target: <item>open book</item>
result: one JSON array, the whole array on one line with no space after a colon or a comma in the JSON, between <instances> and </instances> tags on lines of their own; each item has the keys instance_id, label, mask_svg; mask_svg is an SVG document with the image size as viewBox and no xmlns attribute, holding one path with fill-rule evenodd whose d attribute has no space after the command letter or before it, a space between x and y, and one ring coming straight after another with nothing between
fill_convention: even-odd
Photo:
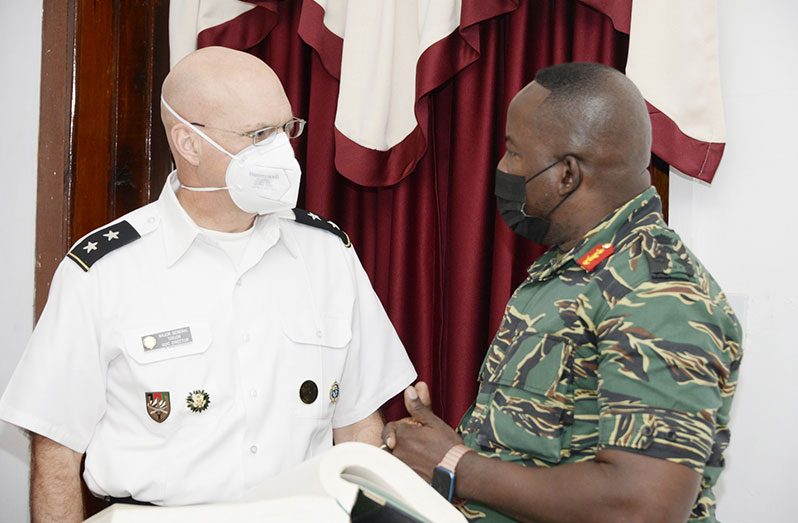
<instances>
[{"instance_id":1,"label":"open book","mask_svg":"<svg viewBox=\"0 0 798 523\"><path fill-rule=\"evenodd\" d=\"M285 521L298 522L359 522L368 523L377 521L438 523L466 521L459 511L434 490L410 468L389 453L366 444L351 442L337 445L328 451L274 477L246 494L242 502L181 507L151 507L116 504L87 520L93 523L132 523L155 521L170 523L217 521L223 520L239 522Z\"/></svg>"}]
</instances>

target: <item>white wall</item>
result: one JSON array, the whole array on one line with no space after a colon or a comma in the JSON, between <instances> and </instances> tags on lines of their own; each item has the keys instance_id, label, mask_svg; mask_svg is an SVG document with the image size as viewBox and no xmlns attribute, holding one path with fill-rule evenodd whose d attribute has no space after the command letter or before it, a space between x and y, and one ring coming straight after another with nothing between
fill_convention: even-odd
<instances>
[{"instance_id":1,"label":"white wall","mask_svg":"<svg viewBox=\"0 0 798 523\"><path fill-rule=\"evenodd\" d=\"M42 0L0 0L0 96L3 102L0 130L0 164L2 168L0 195L0 244L4 253L0 258L0 273L3 282L0 294L0 390L4 390L33 327L35 208L39 103ZM17 430L0 422L0 522L28 522L28 440Z\"/></svg>"},{"instance_id":2,"label":"white wall","mask_svg":"<svg viewBox=\"0 0 798 523\"><path fill-rule=\"evenodd\" d=\"M727 147L712 187L677 175L671 176L670 222L724 288L743 323L745 353L732 415L732 440L727 456L727 468L720 480L718 517L723 523L798 522L794 507L798 456L793 444L798 430L798 354L795 329L798 322L798 280L795 273L798 256L798 40L798 3L793 0L720 0L719 5L720 52L722 84L727 123Z\"/></svg>"}]
</instances>

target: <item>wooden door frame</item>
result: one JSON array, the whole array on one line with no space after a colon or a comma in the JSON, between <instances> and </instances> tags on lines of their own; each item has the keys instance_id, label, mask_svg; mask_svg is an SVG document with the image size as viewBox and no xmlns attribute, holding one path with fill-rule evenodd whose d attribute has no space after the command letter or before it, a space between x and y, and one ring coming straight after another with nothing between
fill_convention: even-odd
<instances>
[{"instance_id":1,"label":"wooden door frame","mask_svg":"<svg viewBox=\"0 0 798 523\"><path fill-rule=\"evenodd\" d=\"M91 230L153 199L170 169L171 157L158 115L161 83L169 68L168 37L169 0L43 0L43 18L36 229L35 318L39 317L45 304L52 276L67 250L79 238ZM136 107L148 107L146 111L136 111Z\"/></svg>"}]
</instances>

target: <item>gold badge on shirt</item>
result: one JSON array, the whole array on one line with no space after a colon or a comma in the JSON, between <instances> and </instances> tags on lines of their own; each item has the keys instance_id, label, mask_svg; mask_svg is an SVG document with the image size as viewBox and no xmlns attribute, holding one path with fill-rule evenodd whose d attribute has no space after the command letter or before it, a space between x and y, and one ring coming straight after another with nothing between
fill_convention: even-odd
<instances>
[{"instance_id":1,"label":"gold badge on shirt","mask_svg":"<svg viewBox=\"0 0 798 523\"><path fill-rule=\"evenodd\" d=\"M169 392L161 391L159 392L146 392L145 396L147 412L151 419L158 423L161 423L167 419L171 411L170 397Z\"/></svg>"},{"instance_id":2,"label":"gold badge on shirt","mask_svg":"<svg viewBox=\"0 0 798 523\"><path fill-rule=\"evenodd\" d=\"M210 403L210 398L208 393L201 389L193 391L187 396L186 401L188 408L193 412L200 413L206 410Z\"/></svg>"}]
</instances>

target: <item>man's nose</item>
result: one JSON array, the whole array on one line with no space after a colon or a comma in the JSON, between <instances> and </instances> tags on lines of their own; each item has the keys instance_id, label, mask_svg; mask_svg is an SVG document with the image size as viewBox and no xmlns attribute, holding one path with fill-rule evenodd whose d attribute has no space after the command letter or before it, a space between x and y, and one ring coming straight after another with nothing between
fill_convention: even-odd
<instances>
[{"instance_id":1,"label":"man's nose","mask_svg":"<svg viewBox=\"0 0 798 523\"><path fill-rule=\"evenodd\" d=\"M500 159L496 167L500 170L504 172L508 172L507 169L507 163L506 156L507 158L507 153L505 152Z\"/></svg>"}]
</instances>

